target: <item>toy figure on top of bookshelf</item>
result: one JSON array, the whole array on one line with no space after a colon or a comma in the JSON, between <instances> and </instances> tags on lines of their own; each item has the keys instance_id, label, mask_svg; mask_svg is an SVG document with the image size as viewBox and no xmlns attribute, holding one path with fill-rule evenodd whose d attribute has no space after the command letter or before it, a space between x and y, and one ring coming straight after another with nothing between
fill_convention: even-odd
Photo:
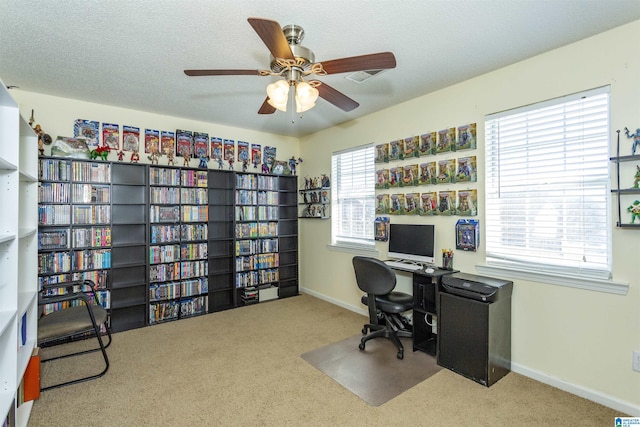
<instances>
[{"instance_id":1,"label":"toy figure on top of bookshelf","mask_svg":"<svg viewBox=\"0 0 640 427\"><path fill-rule=\"evenodd\" d=\"M174 165L174 152L173 147L169 147L171 148L166 148L166 150L165 152L167 156L167 164L170 165Z\"/></svg>"},{"instance_id":2,"label":"toy figure on top of bookshelf","mask_svg":"<svg viewBox=\"0 0 640 427\"><path fill-rule=\"evenodd\" d=\"M131 155L130 159L130 163L138 163L138 162L140 159L139 154L137 150L134 150Z\"/></svg>"},{"instance_id":3,"label":"toy figure on top of bookshelf","mask_svg":"<svg viewBox=\"0 0 640 427\"><path fill-rule=\"evenodd\" d=\"M123 152L125 151L120 150L117 154L118 159L119 161L123 161L125 153Z\"/></svg>"},{"instance_id":4,"label":"toy figure on top of bookshelf","mask_svg":"<svg viewBox=\"0 0 640 427\"><path fill-rule=\"evenodd\" d=\"M412 157L420 157L420 150L419 143L420 139L419 136L411 136L413 137L408 137L404 139L404 159L408 159Z\"/></svg>"},{"instance_id":5,"label":"toy figure on top of bookshelf","mask_svg":"<svg viewBox=\"0 0 640 427\"><path fill-rule=\"evenodd\" d=\"M150 156L148 156L149 161L150 159L151 164L158 164L159 158L160 156L157 150L157 147L152 147L151 150L152 150Z\"/></svg>"},{"instance_id":6,"label":"toy figure on top of bookshelf","mask_svg":"<svg viewBox=\"0 0 640 427\"><path fill-rule=\"evenodd\" d=\"M437 132L431 132L424 134L420 135L420 146L419 150L421 155L429 155L436 154L436 148Z\"/></svg>"},{"instance_id":7,"label":"toy figure on top of bookshelf","mask_svg":"<svg viewBox=\"0 0 640 427\"><path fill-rule=\"evenodd\" d=\"M295 157L293 156L289 159L288 164L289 162L289 167L291 174L292 175L296 175L296 168L298 164L303 162L303 160L301 158L295 159Z\"/></svg>"},{"instance_id":8,"label":"toy figure on top of bookshelf","mask_svg":"<svg viewBox=\"0 0 640 427\"><path fill-rule=\"evenodd\" d=\"M476 123L472 123L458 127L458 138L456 143L452 151L460 150L469 149L476 149Z\"/></svg>"},{"instance_id":9,"label":"toy figure on top of bookshelf","mask_svg":"<svg viewBox=\"0 0 640 427\"><path fill-rule=\"evenodd\" d=\"M197 167L207 169L208 167L208 161L211 159L207 156L202 155L202 156L199 157L199 166Z\"/></svg>"},{"instance_id":10,"label":"toy figure on top of bookshelf","mask_svg":"<svg viewBox=\"0 0 640 427\"><path fill-rule=\"evenodd\" d=\"M628 128L626 126L625 129L625 133L628 138L633 138L632 152L632 156L636 154L636 150L640 145L640 128L637 129L635 133L631 134Z\"/></svg>"},{"instance_id":11,"label":"toy figure on top of bookshelf","mask_svg":"<svg viewBox=\"0 0 640 427\"><path fill-rule=\"evenodd\" d=\"M184 150L181 154L181 155L183 158L183 166L188 167L191 156L189 152L185 151Z\"/></svg>"},{"instance_id":12,"label":"toy figure on top of bookshelf","mask_svg":"<svg viewBox=\"0 0 640 427\"><path fill-rule=\"evenodd\" d=\"M421 206L419 214L423 216L429 216L437 214L436 208L437 192L426 192L421 194L420 198L421 200Z\"/></svg>"}]
</instances>

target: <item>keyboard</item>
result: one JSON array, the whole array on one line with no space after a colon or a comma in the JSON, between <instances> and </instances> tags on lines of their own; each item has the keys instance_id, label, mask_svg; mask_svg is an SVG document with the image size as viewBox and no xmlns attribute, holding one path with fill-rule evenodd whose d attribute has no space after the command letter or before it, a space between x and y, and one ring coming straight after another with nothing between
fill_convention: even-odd
<instances>
[{"instance_id":1,"label":"keyboard","mask_svg":"<svg viewBox=\"0 0 640 427\"><path fill-rule=\"evenodd\" d=\"M413 271L422 270L424 267L421 265L417 264L413 264L387 260L383 262L388 266L392 268L396 268L402 270L406 270Z\"/></svg>"}]
</instances>

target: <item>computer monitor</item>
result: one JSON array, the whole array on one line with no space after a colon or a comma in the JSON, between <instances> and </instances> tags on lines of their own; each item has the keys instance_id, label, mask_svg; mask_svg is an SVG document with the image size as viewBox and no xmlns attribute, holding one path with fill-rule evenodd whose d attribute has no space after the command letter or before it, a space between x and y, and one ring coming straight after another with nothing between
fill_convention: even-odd
<instances>
[{"instance_id":1,"label":"computer monitor","mask_svg":"<svg viewBox=\"0 0 640 427\"><path fill-rule=\"evenodd\" d=\"M422 263L435 264L435 226L432 224L390 224L388 256L395 259L408 260Z\"/></svg>"}]
</instances>

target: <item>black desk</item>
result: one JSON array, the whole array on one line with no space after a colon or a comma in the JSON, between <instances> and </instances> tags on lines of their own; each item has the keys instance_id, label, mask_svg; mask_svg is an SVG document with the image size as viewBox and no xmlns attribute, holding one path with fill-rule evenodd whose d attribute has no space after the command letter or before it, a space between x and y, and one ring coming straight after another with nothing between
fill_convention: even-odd
<instances>
[{"instance_id":1,"label":"black desk","mask_svg":"<svg viewBox=\"0 0 640 427\"><path fill-rule=\"evenodd\" d=\"M428 273L423 270L411 270L395 267L391 267L392 269L412 274L413 288L413 350L419 350L427 353L436 356L437 343L437 293L440 289L442 276L458 272L458 270L447 270L435 268L433 273Z\"/></svg>"}]
</instances>

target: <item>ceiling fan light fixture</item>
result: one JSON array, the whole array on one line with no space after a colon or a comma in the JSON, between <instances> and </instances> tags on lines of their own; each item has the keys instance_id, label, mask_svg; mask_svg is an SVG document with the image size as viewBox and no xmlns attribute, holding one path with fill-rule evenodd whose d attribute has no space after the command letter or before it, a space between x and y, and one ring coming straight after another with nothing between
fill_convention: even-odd
<instances>
[{"instance_id":1,"label":"ceiling fan light fixture","mask_svg":"<svg viewBox=\"0 0 640 427\"><path fill-rule=\"evenodd\" d=\"M288 99L289 89L289 84L284 80L279 80L275 82L268 85L266 89L267 94L269 98L268 103L277 109L282 111L286 111L286 107Z\"/></svg>"},{"instance_id":2,"label":"ceiling fan light fixture","mask_svg":"<svg viewBox=\"0 0 640 427\"><path fill-rule=\"evenodd\" d=\"M314 107L319 95L319 91L306 82L302 81L296 84L296 112L303 112L308 110Z\"/></svg>"}]
</instances>

